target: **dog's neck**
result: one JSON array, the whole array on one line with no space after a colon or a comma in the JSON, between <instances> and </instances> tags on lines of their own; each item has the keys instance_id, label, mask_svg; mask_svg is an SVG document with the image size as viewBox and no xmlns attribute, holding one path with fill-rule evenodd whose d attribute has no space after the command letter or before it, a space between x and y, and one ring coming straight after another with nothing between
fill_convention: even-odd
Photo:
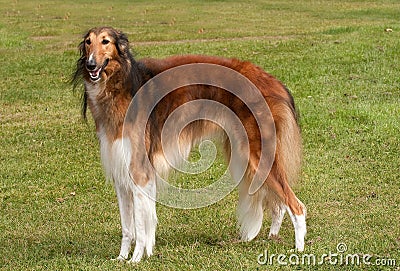
<instances>
[{"instance_id":1,"label":"dog's neck","mask_svg":"<svg viewBox=\"0 0 400 271\"><path fill-rule=\"evenodd\" d=\"M96 130L104 129L108 135L112 137L111 140L121 137L124 119L132 97L132 82L123 79L121 75L122 71L118 71L106 80L97 82L85 81L85 89L88 99L88 105L96 125Z\"/></svg>"}]
</instances>

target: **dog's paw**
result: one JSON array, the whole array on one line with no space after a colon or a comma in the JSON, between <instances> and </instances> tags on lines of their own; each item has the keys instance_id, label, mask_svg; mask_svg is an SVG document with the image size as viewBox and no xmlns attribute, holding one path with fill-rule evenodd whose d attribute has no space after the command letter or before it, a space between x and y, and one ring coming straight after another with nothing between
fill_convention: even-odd
<instances>
[{"instance_id":1,"label":"dog's paw","mask_svg":"<svg viewBox=\"0 0 400 271\"><path fill-rule=\"evenodd\" d=\"M129 261L129 263L136 263L140 262L144 254L145 247L139 244L136 244L132 257Z\"/></svg>"}]
</instances>

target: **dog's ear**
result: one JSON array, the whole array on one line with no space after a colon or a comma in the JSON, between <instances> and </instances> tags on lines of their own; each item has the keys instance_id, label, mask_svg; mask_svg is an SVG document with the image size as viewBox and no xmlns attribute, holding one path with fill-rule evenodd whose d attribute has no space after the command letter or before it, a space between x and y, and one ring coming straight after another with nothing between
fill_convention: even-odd
<instances>
[{"instance_id":1,"label":"dog's ear","mask_svg":"<svg viewBox=\"0 0 400 271\"><path fill-rule=\"evenodd\" d=\"M78 46L78 50L80 54L81 57L84 57L86 55L85 44L83 40Z\"/></svg>"},{"instance_id":2,"label":"dog's ear","mask_svg":"<svg viewBox=\"0 0 400 271\"><path fill-rule=\"evenodd\" d=\"M119 31L117 31L116 36L116 46L119 54L125 56L129 54L129 44L128 37L123 33Z\"/></svg>"},{"instance_id":3,"label":"dog's ear","mask_svg":"<svg viewBox=\"0 0 400 271\"><path fill-rule=\"evenodd\" d=\"M81 58L85 58L86 56L86 52L85 41L89 35L90 31L88 33L84 35L83 39L78 46L78 48L80 55Z\"/></svg>"},{"instance_id":4,"label":"dog's ear","mask_svg":"<svg viewBox=\"0 0 400 271\"><path fill-rule=\"evenodd\" d=\"M86 58L86 54L85 41L89 35L90 31L84 36L84 37L82 41L78 46L78 50L80 54L80 58L78 60L76 64L76 69L72 77L71 83L73 84L73 90L75 91L78 86L81 82L82 77L84 73ZM84 119L86 121L87 102L88 97L87 96L86 90L85 90L82 96L82 115Z\"/></svg>"}]
</instances>

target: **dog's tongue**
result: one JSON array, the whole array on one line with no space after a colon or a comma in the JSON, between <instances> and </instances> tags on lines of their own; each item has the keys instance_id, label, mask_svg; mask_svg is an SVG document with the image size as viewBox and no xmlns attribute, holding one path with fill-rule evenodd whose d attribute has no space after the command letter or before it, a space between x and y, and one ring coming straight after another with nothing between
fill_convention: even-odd
<instances>
[{"instance_id":1,"label":"dog's tongue","mask_svg":"<svg viewBox=\"0 0 400 271\"><path fill-rule=\"evenodd\" d=\"M97 69L93 71L90 71L89 73L92 79L98 79L101 71L101 68Z\"/></svg>"}]
</instances>

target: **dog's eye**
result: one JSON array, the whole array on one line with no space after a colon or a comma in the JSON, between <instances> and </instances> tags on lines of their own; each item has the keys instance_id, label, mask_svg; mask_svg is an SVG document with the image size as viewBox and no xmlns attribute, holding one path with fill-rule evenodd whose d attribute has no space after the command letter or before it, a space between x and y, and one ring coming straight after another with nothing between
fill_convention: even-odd
<instances>
[{"instance_id":1,"label":"dog's eye","mask_svg":"<svg viewBox=\"0 0 400 271\"><path fill-rule=\"evenodd\" d=\"M109 44L110 41L105 39L103 41L102 39L102 44L105 45Z\"/></svg>"},{"instance_id":2,"label":"dog's eye","mask_svg":"<svg viewBox=\"0 0 400 271\"><path fill-rule=\"evenodd\" d=\"M85 41L87 45L90 45L91 43L90 39L88 39Z\"/></svg>"}]
</instances>

